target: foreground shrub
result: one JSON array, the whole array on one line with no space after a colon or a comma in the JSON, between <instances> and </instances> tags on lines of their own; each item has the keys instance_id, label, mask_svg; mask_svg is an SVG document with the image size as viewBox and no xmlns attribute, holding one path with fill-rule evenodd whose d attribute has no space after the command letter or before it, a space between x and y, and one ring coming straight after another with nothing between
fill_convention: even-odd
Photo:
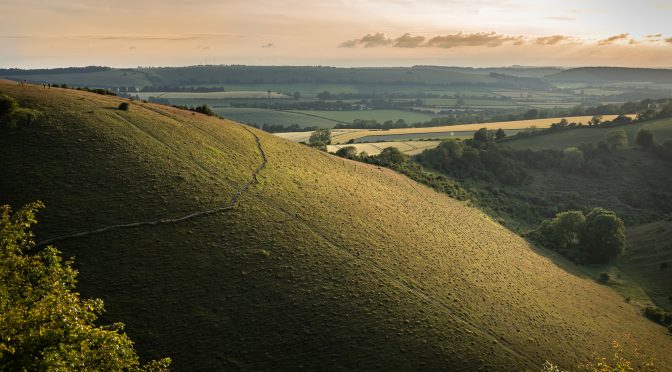
<instances>
[{"instance_id":1,"label":"foreground shrub","mask_svg":"<svg viewBox=\"0 0 672 372\"><path fill-rule=\"evenodd\" d=\"M64 261L56 248L50 246L37 252L34 248L33 236L29 229L36 221L35 214L42 204L38 202L27 205L12 215L10 206L0 206L0 370L20 371L25 370L68 370L159 371L168 369L170 358L141 366L132 342L123 331L123 324L119 323L106 326L96 326L97 319L103 311L103 302L98 299L81 299L75 288L77 272L72 268L72 261Z\"/></svg>"},{"instance_id":2,"label":"foreground shrub","mask_svg":"<svg viewBox=\"0 0 672 372\"><path fill-rule=\"evenodd\" d=\"M655 358L641 351L632 336L625 334L626 340L631 347L627 349L617 340L612 341L612 355L609 357L598 356L594 354L591 360L578 366L580 371L599 372L654 372L658 370L655 364Z\"/></svg>"},{"instance_id":3,"label":"foreground shrub","mask_svg":"<svg viewBox=\"0 0 672 372\"><path fill-rule=\"evenodd\" d=\"M130 106L129 103L125 102L123 102L119 104L118 109L124 111L128 111Z\"/></svg>"},{"instance_id":4,"label":"foreground shrub","mask_svg":"<svg viewBox=\"0 0 672 372\"><path fill-rule=\"evenodd\" d=\"M18 102L13 98L5 94L0 94L0 121L5 120L17 109L19 108Z\"/></svg>"}]
</instances>

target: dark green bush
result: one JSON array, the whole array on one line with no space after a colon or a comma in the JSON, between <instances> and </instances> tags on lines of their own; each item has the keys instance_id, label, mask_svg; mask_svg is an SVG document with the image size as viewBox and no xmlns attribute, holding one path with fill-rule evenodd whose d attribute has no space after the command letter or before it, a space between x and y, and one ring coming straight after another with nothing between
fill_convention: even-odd
<instances>
[{"instance_id":1,"label":"dark green bush","mask_svg":"<svg viewBox=\"0 0 672 372\"><path fill-rule=\"evenodd\" d=\"M125 102L123 102L119 104L118 109L124 111L128 111L130 106L129 103Z\"/></svg>"}]
</instances>

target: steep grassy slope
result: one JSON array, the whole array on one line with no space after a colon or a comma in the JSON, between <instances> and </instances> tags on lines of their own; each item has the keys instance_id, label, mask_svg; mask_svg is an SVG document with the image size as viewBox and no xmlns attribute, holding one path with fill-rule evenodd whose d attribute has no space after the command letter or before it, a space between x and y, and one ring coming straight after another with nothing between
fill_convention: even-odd
<instances>
[{"instance_id":1,"label":"steep grassy slope","mask_svg":"<svg viewBox=\"0 0 672 372\"><path fill-rule=\"evenodd\" d=\"M170 355L177 370L309 368L500 370L537 370L546 358L569 368L595 351L607 355L611 340L631 332L665 369L672 368L671 340L663 328L646 320L611 290L572 273L573 269L556 258L545 257L527 243L468 206L419 185L394 172L341 159L235 123L152 104L131 103L128 113L115 110L120 100L78 91L24 87L1 81L0 90L44 114L39 123L0 135L0 196L14 206L38 198L46 203L37 239L124 223L173 217L226 204L263 162L257 138L268 162L231 210L179 222L112 230L56 243L68 255L76 256L83 295L103 297L108 308L107 319L126 322L128 333L146 357Z\"/></svg>"},{"instance_id":2,"label":"steep grassy slope","mask_svg":"<svg viewBox=\"0 0 672 372\"><path fill-rule=\"evenodd\" d=\"M634 227L628 230L628 251L621 261L625 270L644 286L648 294L656 304L668 310L672 310L672 220L662 220Z\"/></svg>"}]
</instances>

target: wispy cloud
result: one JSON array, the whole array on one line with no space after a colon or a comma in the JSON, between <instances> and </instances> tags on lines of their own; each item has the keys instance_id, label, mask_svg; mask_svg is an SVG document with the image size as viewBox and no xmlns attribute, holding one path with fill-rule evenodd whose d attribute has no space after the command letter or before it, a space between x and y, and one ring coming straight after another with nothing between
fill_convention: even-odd
<instances>
[{"instance_id":1,"label":"wispy cloud","mask_svg":"<svg viewBox=\"0 0 672 372\"><path fill-rule=\"evenodd\" d=\"M535 39L534 38L534 43L540 45L555 45L561 43L575 41L573 37L564 35L550 35L552 36L539 37Z\"/></svg>"},{"instance_id":2,"label":"wispy cloud","mask_svg":"<svg viewBox=\"0 0 672 372\"><path fill-rule=\"evenodd\" d=\"M487 33L464 33L460 32L459 34L436 36L427 41L425 46L432 47L449 48L471 46L480 46L495 47L500 46L508 42L516 42L524 38L521 36L511 36L499 34L493 32Z\"/></svg>"},{"instance_id":3,"label":"wispy cloud","mask_svg":"<svg viewBox=\"0 0 672 372\"><path fill-rule=\"evenodd\" d=\"M629 37L629 33L624 33L616 35L598 41L598 45L611 45L617 42L624 40L634 40Z\"/></svg>"},{"instance_id":4,"label":"wispy cloud","mask_svg":"<svg viewBox=\"0 0 672 372\"><path fill-rule=\"evenodd\" d=\"M270 48L274 48L272 47L276 46L272 43L268 43L263 45L260 47L266 49Z\"/></svg>"},{"instance_id":5,"label":"wispy cloud","mask_svg":"<svg viewBox=\"0 0 672 372\"><path fill-rule=\"evenodd\" d=\"M407 33L395 39L394 46L404 48L414 48L419 46L427 39L423 36L412 36L408 33Z\"/></svg>"},{"instance_id":6,"label":"wispy cloud","mask_svg":"<svg viewBox=\"0 0 672 372\"><path fill-rule=\"evenodd\" d=\"M428 39L423 36L414 36L409 33L404 34L396 39L392 39L383 33L368 34L360 39L353 39L342 42L338 47L349 48L354 48L360 46L367 48L390 46L401 48L433 47L438 48L451 48L473 46L480 46L495 47L500 46L506 43L510 43L517 45L524 43L524 36L512 36L500 34L494 32L468 33L459 32L455 34L441 35L435 36Z\"/></svg>"},{"instance_id":7,"label":"wispy cloud","mask_svg":"<svg viewBox=\"0 0 672 372\"><path fill-rule=\"evenodd\" d=\"M359 46L363 46L366 48L371 48L390 45L394 42L394 40L386 36L386 34L380 32L373 34L368 34L360 39L356 39L350 40L343 42L338 46L348 48L353 48Z\"/></svg>"}]
</instances>

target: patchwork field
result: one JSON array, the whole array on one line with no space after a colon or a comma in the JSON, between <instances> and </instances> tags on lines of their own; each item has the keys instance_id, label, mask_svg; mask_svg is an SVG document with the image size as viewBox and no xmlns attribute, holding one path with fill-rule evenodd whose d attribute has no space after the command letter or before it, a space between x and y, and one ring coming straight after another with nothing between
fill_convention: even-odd
<instances>
[{"instance_id":1,"label":"patchwork field","mask_svg":"<svg viewBox=\"0 0 672 372\"><path fill-rule=\"evenodd\" d=\"M284 94L273 91L270 92L266 91L223 91L221 92L139 92L135 94L142 99L147 99L150 97L161 98L171 100L185 99L186 100L211 100L234 99L268 99L291 98Z\"/></svg>"},{"instance_id":2,"label":"patchwork field","mask_svg":"<svg viewBox=\"0 0 672 372\"><path fill-rule=\"evenodd\" d=\"M265 124L282 125L286 126L295 125L302 127L311 127L316 126L322 128L331 128L339 122L321 117L306 115L289 111L283 111L253 108L212 107L212 110L218 115L228 119L243 123L261 125Z\"/></svg>"},{"instance_id":3,"label":"patchwork field","mask_svg":"<svg viewBox=\"0 0 672 372\"><path fill-rule=\"evenodd\" d=\"M122 99L63 89L21 88L13 83L0 82L0 89L41 114L41 120L0 136L0 194L13 206L41 198L47 207L40 215L36 240L123 223L173 217L221 206L238 194L235 208L179 222L108 230L98 234L56 241L67 257L75 256L83 297L100 296L106 303L105 321L123 321L143 358L173 357L175 370L285 370L289 369L432 370L538 370L547 359L569 370L593 354L608 355L613 340L631 333L664 370L672 368L671 339L664 328L647 320L613 290L576 271L574 265L537 248L468 205L428 189L390 170L342 159L236 123L159 105L131 101L129 111L116 110Z\"/></svg>"},{"instance_id":4,"label":"patchwork field","mask_svg":"<svg viewBox=\"0 0 672 372\"><path fill-rule=\"evenodd\" d=\"M417 112L398 110L368 110L346 111L324 111L313 110L309 111L295 111L298 113L324 118L340 122L351 123L354 119L369 120L375 120L381 123L389 120L396 121L399 119L403 119L407 123L426 122L432 119L434 116L429 114Z\"/></svg>"},{"instance_id":5,"label":"patchwork field","mask_svg":"<svg viewBox=\"0 0 672 372\"><path fill-rule=\"evenodd\" d=\"M416 155L427 149L433 148L439 145L441 141L407 141L403 142L390 142L368 143L362 143L343 145L331 145L327 146L327 152L335 152L339 149L348 146L356 147L357 153L365 152L369 155L377 155L384 149L388 147L396 147L402 152L409 155Z\"/></svg>"},{"instance_id":6,"label":"patchwork field","mask_svg":"<svg viewBox=\"0 0 672 372\"><path fill-rule=\"evenodd\" d=\"M385 130L361 130L339 131L332 131L332 144L344 144L351 140L355 141L363 137L367 137L367 142L398 140L409 140L415 138L453 137L458 138L473 135L473 132L481 128L486 128L492 130L502 129L512 131L509 133L514 133L521 130L533 127L540 128L548 128L551 124L559 122L562 118L549 118L545 119L541 119L471 124L431 127L429 128L409 128ZM305 141L309 138L311 132L306 132L299 134L291 134L285 133L277 134L284 138L290 138L296 142ZM582 123L587 124L592 116L566 117L569 122ZM617 115L604 115L603 120L612 120ZM468 132L460 136L459 132ZM451 137L450 133L459 134Z\"/></svg>"}]
</instances>

